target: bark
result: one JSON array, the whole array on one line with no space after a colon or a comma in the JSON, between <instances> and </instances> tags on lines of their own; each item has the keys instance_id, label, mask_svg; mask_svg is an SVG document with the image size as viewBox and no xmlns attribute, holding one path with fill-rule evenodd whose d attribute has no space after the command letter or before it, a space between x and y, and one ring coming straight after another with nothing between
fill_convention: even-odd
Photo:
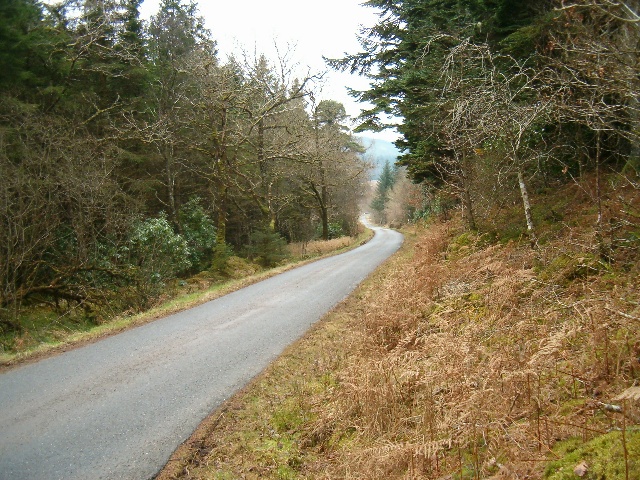
<instances>
[{"instance_id":1,"label":"bark","mask_svg":"<svg viewBox=\"0 0 640 480\"><path fill-rule=\"evenodd\" d=\"M523 203L528 232L532 248L535 248L537 242L531 210L531 206L527 187L524 178L523 172L521 167L518 167L517 173L520 190Z\"/></svg>"},{"instance_id":2,"label":"bark","mask_svg":"<svg viewBox=\"0 0 640 480\"><path fill-rule=\"evenodd\" d=\"M175 225L179 223L177 220L176 197L175 192L176 176L174 167L173 152L165 152L165 170L167 186L167 190L171 222Z\"/></svg>"},{"instance_id":3,"label":"bark","mask_svg":"<svg viewBox=\"0 0 640 480\"><path fill-rule=\"evenodd\" d=\"M322 224L322 229L323 231L322 236L323 240L329 240L329 233L328 210L328 189L326 183L326 172L324 166L321 166L321 203L320 201Z\"/></svg>"},{"instance_id":4,"label":"bark","mask_svg":"<svg viewBox=\"0 0 640 480\"><path fill-rule=\"evenodd\" d=\"M220 183L218 189L218 194L216 226L216 245L224 245L226 241L227 206L228 196L227 188L224 183Z\"/></svg>"},{"instance_id":5,"label":"bark","mask_svg":"<svg viewBox=\"0 0 640 480\"><path fill-rule=\"evenodd\" d=\"M473 231L477 230L473 209L473 205L470 190L471 185L470 174L470 167L467 155L463 152L463 157L462 166L463 170L462 174L463 190L462 194L463 206L463 214L466 220L469 229Z\"/></svg>"}]
</instances>

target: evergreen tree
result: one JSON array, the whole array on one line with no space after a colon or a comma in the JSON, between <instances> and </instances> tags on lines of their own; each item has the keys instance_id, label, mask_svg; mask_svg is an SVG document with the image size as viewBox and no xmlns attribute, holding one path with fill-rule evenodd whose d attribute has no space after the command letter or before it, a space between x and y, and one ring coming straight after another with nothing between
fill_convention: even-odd
<instances>
[{"instance_id":1,"label":"evergreen tree","mask_svg":"<svg viewBox=\"0 0 640 480\"><path fill-rule=\"evenodd\" d=\"M38 52L38 46L42 32L42 10L37 0L3 0L0 4L0 91L12 90L13 92L22 91L29 87L33 88L42 84L42 71L43 57L39 56L47 52Z\"/></svg>"},{"instance_id":2,"label":"evergreen tree","mask_svg":"<svg viewBox=\"0 0 640 480\"><path fill-rule=\"evenodd\" d=\"M329 64L335 68L365 74L371 81L369 90L351 92L354 98L374 105L360 115L358 131L385 129L382 118L387 115L403 119L396 129L404 136L395 144L405 152L397 163L407 167L408 173L415 181L428 180L437 186L442 180L438 164L441 158L451 155L443 141L438 119L442 114L439 101L443 86L441 72L444 61L450 50L464 38L479 41L489 40L495 46L506 45L507 39L532 23L543 7L526 5L512 0L408 0L402 1L368 0L365 5L379 10L380 21L365 33L360 40L364 51L336 60L329 60Z\"/></svg>"},{"instance_id":3,"label":"evergreen tree","mask_svg":"<svg viewBox=\"0 0 640 480\"><path fill-rule=\"evenodd\" d=\"M386 160L377 183L375 196L371 203L371 207L376 213L377 220L381 223L386 223L385 212L389 199L389 195L396 181L397 173L397 169Z\"/></svg>"},{"instance_id":4,"label":"evergreen tree","mask_svg":"<svg viewBox=\"0 0 640 480\"><path fill-rule=\"evenodd\" d=\"M204 48L214 51L216 43L211 40L210 31L205 28L203 18L198 15L197 4L192 0L188 2L181 0L162 0L158 13L152 17L149 27L149 51L151 59L157 68L177 67L185 58L188 54L198 48Z\"/></svg>"}]
</instances>

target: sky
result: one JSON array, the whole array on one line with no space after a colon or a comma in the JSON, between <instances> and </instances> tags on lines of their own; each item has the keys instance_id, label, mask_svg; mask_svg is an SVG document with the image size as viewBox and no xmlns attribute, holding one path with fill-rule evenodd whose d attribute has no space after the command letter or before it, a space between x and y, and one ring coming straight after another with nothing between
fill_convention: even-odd
<instances>
[{"instance_id":1,"label":"sky","mask_svg":"<svg viewBox=\"0 0 640 480\"><path fill-rule=\"evenodd\" d=\"M376 10L360 5L363 0L325 0L321 2L310 2L295 0L198 0L200 14L205 20L206 26L212 33L222 57L242 50L264 54L271 59L276 59L276 44L281 52L293 48L292 61L299 65L301 75L310 70L313 74L327 71L319 98L335 100L343 103L348 114L353 118L359 114L362 106L348 95L346 88L367 89L368 81L363 77L329 70L321 57L340 58L346 53L358 53L361 48L356 36L362 26L373 26L377 20ZM147 20L158 11L159 0L144 0L141 9L141 16ZM392 141L399 137L395 131L377 133L366 132L364 136Z\"/></svg>"}]
</instances>

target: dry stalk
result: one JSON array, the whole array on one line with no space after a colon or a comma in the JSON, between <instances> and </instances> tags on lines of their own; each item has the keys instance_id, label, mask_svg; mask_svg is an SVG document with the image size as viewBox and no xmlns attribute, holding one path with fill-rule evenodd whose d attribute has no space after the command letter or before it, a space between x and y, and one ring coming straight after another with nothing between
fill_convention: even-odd
<instances>
[{"instance_id":1,"label":"dry stalk","mask_svg":"<svg viewBox=\"0 0 640 480\"><path fill-rule=\"evenodd\" d=\"M597 285L578 279L569 289L553 282L541 283L531 268L534 256L544 256L549 250L534 252L521 250L512 245L468 249L462 254L448 250L452 235L444 225L432 226L415 250L413 261L390 272L386 287L370 292L364 317L354 320L360 327L361 343L340 374L340 387L334 390L317 423L330 423L334 438L349 438L348 448L335 450L338 459L327 475L344 478L430 478L469 471L477 479L508 471L511 476L539 477L544 460L553 455L553 445L559 439L577 435L587 440L606 431L606 420L595 414L589 403L610 391L613 377L612 359L616 359L616 372L627 378L633 371L633 345L640 341L633 320L619 314L618 318L630 321L623 336L612 332L622 325L611 323Z\"/></svg>"}]
</instances>

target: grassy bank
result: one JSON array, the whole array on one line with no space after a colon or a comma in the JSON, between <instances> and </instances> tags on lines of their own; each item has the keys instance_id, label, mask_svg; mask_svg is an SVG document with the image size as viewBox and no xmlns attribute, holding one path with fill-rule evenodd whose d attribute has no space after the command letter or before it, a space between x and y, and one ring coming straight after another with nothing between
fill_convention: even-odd
<instances>
[{"instance_id":1,"label":"grassy bank","mask_svg":"<svg viewBox=\"0 0 640 480\"><path fill-rule=\"evenodd\" d=\"M34 359L91 342L96 340L206 302L287 270L326 256L340 253L360 245L372 237L373 231L367 230L356 237L344 237L327 241L314 241L303 244L288 245L288 258L277 267L266 269L255 263L236 257L231 257L222 270L204 272L191 278L172 282L148 309L141 312L127 312L97 317L91 312L87 312L79 308L72 311L59 312L50 305L37 306L25 312L20 318L20 329L0 334L0 368L6 368L21 362Z\"/></svg>"},{"instance_id":2,"label":"grassy bank","mask_svg":"<svg viewBox=\"0 0 640 480\"><path fill-rule=\"evenodd\" d=\"M490 235L465 232L458 220L433 223L424 229L408 232L406 245L315 329L274 363L261 377L212 416L176 454L160 478L234 479L239 478L328 478L371 479L406 478L462 478L637 479L640 474L640 242L636 225L630 223L610 234L606 243L593 231L596 215L576 184L537 201L554 212L554 218L540 216L540 245L533 250L525 239L500 237L501 224ZM628 206L638 208L638 192L618 190ZM623 208L612 199L607 208Z\"/></svg>"}]
</instances>

